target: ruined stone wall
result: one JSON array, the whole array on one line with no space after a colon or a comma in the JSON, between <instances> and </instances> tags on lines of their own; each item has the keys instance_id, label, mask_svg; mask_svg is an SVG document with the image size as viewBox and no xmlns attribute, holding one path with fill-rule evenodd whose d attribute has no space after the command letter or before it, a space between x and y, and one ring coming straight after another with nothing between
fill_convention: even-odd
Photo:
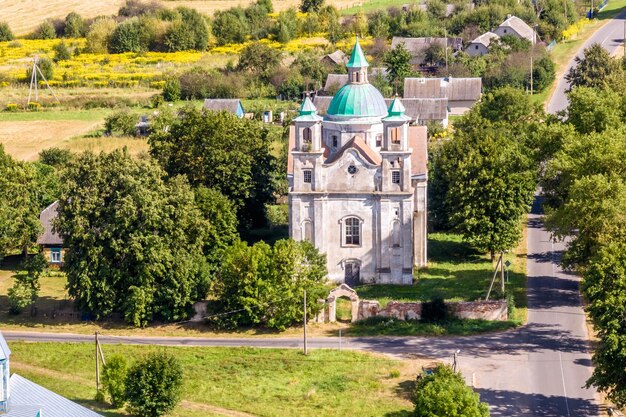
<instances>
[{"instance_id":1,"label":"ruined stone wall","mask_svg":"<svg viewBox=\"0 0 626 417\"><path fill-rule=\"evenodd\" d=\"M508 310L506 300L497 300L495 301L455 302L447 302L450 313L457 318L466 319L480 319L496 321L503 321L508 320ZM374 316L389 317L401 320L417 320L421 318L422 303L402 302L392 301L387 304L385 308L381 309L378 301L370 300L361 300L359 303L358 320L363 320Z\"/></svg>"}]
</instances>

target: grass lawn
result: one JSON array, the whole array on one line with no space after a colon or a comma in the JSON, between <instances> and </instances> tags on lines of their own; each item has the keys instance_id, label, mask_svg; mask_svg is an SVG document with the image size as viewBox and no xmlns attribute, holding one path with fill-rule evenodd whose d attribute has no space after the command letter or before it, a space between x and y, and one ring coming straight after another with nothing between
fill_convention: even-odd
<instances>
[{"instance_id":1,"label":"grass lawn","mask_svg":"<svg viewBox=\"0 0 626 417\"><path fill-rule=\"evenodd\" d=\"M184 369L183 401L170 416L190 417L212 415L235 415L231 410L250 413L256 416L408 416L411 406L407 392L423 362L419 361L399 361L379 356L349 351L327 350L313 350L307 358L300 351L288 350L240 348L171 347L103 345L105 358L115 354L122 355L131 361L153 351L163 350L177 357ZM66 344L11 342L12 370L56 392L108 416L126 416L121 410L112 410L95 403L94 354L92 344Z\"/></svg>"},{"instance_id":2,"label":"grass lawn","mask_svg":"<svg viewBox=\"0 0 626 417\"><path fill-rule=\"evenodd\" d=\"M449 301L473 301L485 298L494 270L494 265L488 255L476 251L462 241L459 235L448 233L430 233L429 238L429 260L428 267L418 272L416 280L413 286L389 285L375 285L363 286L356 289L361 299L377 299L383 308L390 301L428 301L438 296ZM437 325L414 322L403 322L384 320L374 320L354 326L348 332L353 335L383 334L398 335L435 335L448 334L463 335L480 332L498 330L514 327L525 321L527 310L526 287L526 233L515 251L505 254L505 260L511 263L509 270L509 282L506 286L506 292L513 297L515 304L512 317L507 322L493 322L481 320L454 320L447 323ZM495 283L490 299L499 299L499 282Z\"/></svg>"}]
</instances>

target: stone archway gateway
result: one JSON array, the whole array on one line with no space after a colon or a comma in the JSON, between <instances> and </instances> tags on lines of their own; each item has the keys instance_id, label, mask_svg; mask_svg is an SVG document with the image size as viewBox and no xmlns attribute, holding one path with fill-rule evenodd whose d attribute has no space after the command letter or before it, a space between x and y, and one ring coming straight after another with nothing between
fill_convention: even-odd
<instances>
[{"instance_id":1,"label":"stone archway gateway","mask_svg":"<svg viewBox=\"0 0 626 417\"><path fill-rule=\"evenodd\" d=\"M359 303L359 299L357 294L355 290L345 284L341 284L341 285L331 291L330 291L329 295L326 300L328 307L328 321L332 323L336 321L336 299L344 296L350 299L351 303L351 321L353 322L357 321L358 317Z\"/></svg>"}]
</instances>

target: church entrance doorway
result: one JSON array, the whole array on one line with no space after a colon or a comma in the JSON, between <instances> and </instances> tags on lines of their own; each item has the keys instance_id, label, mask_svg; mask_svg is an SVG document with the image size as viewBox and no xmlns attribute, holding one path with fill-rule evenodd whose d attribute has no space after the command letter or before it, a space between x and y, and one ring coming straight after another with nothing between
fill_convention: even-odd
<instances>
[{"instance_id":1,"label":"church entrance doorway","mask_svg":"<svg viewBox=\"0 0 626 417\"><path fill-rule=\"evenodd\" d=\"M354 288L360 284L360 266L358 262L352 261L348 261L345 265L345 272L344 281L349 287Z\"/></svg>"}]
</instances>

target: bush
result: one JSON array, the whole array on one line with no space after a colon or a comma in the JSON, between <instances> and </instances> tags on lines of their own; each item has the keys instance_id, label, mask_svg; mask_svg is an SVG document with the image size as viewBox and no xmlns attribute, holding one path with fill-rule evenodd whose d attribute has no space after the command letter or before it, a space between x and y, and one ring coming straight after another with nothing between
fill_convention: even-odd
<instances>
[{"instance_id":1,"label":"bush","mask_svg":"<svg viewBox=\"0 0 626 417\"><path fill-rule=\"evenodd\" d=\"M70 12L66 17L64 23L64 28L63 33L64 37L69 38L80 38L84 36L86 32L86 27L85 23L83 19L79 14L75 12Z\"/></svg>"},{"instance_id":2,"label":"bush","mask_svg":"<svg viewBox=\"0 0 626 417\"><path fill-rule=\"evenodd\" d=\"M147 44L143 38L140 24L138 19L136 18L119 23L111 35L108 45L108 49L110 53L139 52L148 50Z\"/></svg>"},{"instance_id":3,"label":"bush","mask_svg":"<svg viewBox=\"0 0 626 417\"><path fill-rule=\"evenodd\" d=\"M243 10L239 8L240 9L231 9L223 11L219 11L215 13L212 28L212 32L216 39L218 45L223 45L231 43L241 43L245 41L248 31L247 22Z\"/></svg>"},{"instance_id":4,"label":"bush","mask_svg":"<svg viewBox=\"0 0 626 417\"><path fill-rule=\"evenodd\" d=\"M71 59L71 54L66 44L62 41L53 47L54 52L55 50L54 62L57 62Z\"/></svg>"},{"instance_id":5,"label":"bush","mask_svg":"<svg viewBox=\"0 0 626 417\"><path fill-rule=\"evenodd\" d=\"M19 106L15 103L7 103L6 108L5 106L5 111L10 112L17 112L19 108Z\"/></svg>"},{"instance_id":6,"label":"bush","mask_svg":"<svg viewBox=\"0 0 626 417\"><path fill-rule=\"evenodd\" d=\"M466 385L461 375L453 371L449 366L439 365L431 375L421 375L416 383L415 394L413 401L415 405L414 416L419 417L445 416L450 417L488 417L490 414L486 403L481 403L479 395Z\"/></svg>"},{"instance_id":7,"label":"bush","mask_svg":"<svg viewBox=\"0 0 626 417\"><path fill-rule=\"evenodd\" d=\"M119 408L123 406L125 402L125 382L127 375L127 364L126 359L122 356L116 355L109 358L103 369L102 376L102 384L104 392L110 397L111 403L114 407Z\"/></svg>"},{"instance_id":8,"label":"bush","mask_svg":"<svg viewBox=\"0 0 626 417\"><path fill-rule=\"evenodd\" d=\"M116 22L112 19L107 17L105 18L99 18L95 20L90 27L86 37L86 52L101 54L107 52L109 43L112 35L116 27Z\"/></svg>"},{"instance_id":9,"label":"bush","mask_svg":"<svg viewBox=\"0 0 626 417\"><path fill-rule=\"evenodd\" d=\"M56 31L53 24L48 20L47 20L42 23L37 28L32 35L32 39L56 39Z\"/></svg>"},{"instance_id":10,"label":"bush","mask_svg":"<svg viewBox=\"0 0 626 417\"><path fill-rule=\"evenodd\" d=\"M422 302L421 321L427 323L441 323L449 320L450 316L447 306L442 298L434 298L430 301L426 302Z\"/></svg>"},{"instance_id":11,"label":"bush","mask_svg":"<svg viewBox=\"0 0 626 417\"><path fill-rule=\"evenodd\" d=\"M163 90L162 95L165 100L171 102L179 100L181 97L181 84L179 79L175 77L171 77L166 80Z\"/></svg>"},{"instance_id":12,"label":"bush","mask_svg":"<svg viewBox=\"0 0 626 417\"><path fill-rule=\"evenodd\" d=\"M135 126L137 123L137 117L131 113L127 111L122 110L114 113L110 115L105 118L105 132L108 134L113 134L118 133L122 135L130 136L134 136L136 134L136 130Z\"/></svg>"},{"instance_id":13,"label":"bush","mask_svg":"<svg viewBox=\"0 0 626 417\"><path fill-rule=\"evenodd\" d=\"M7 22L2 21L4 22L0 22L0 41L12 41L14 38L14 36Z\"/></svg>"},{"instance_id":14,"label":"bush","mask_svg":"<svg viewBox=\"0 0 626 417\"><path fill-rule=\"evenodd\" d=\"M34 300L34 295L33 291L30 286L26 283L21 281L16 281L14 285L7 292L9 304L9 312L12 314L19 314L26 308L32 304Z\"/></svg>"},{"instance_id":15,"label":"bush","mask_svg":"<svg viewBox=\"0 0 626 417\"><path fill-rule=\"evenodd\" d=\"M67 164L72 158L72 154L69 150L63 149L56 147L46 149L42 150L39 154L39 162L46 165L57 167L61 167Z\"/></svg>"},{"instance_id":16,"label":"bush","mask_svg":"<svg viewBox=\"0 0 626 417\"><path fill-rule=\"evenodd\" d=\"M159 417L174 409L180 399L182 388L183 374L181 366L174 356L161 352L149 354L145 359L139 361L132 366L125 379L125 397L128 403L128 409L133 415L149 417Z\"/></svg>"}]
</instances>

